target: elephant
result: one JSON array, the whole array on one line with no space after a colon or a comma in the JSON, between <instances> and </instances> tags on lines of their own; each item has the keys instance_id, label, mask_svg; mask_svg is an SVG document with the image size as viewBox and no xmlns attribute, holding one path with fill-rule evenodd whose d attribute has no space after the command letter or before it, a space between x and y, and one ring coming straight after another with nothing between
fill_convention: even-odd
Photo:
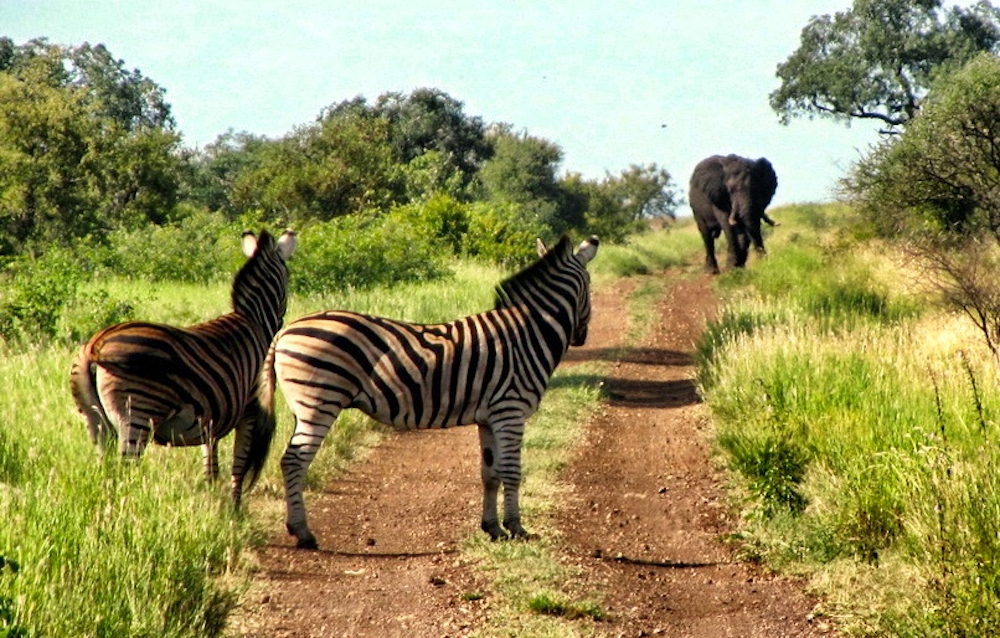
<instances>
[{"instance_id":1,"label":"elephant","mask_svg":"<svg viewBox=\"0 0 1000 638\"><path fill-rule=\"evenodd\" d=\"M728 268L745 267L751 241L758 254L762 256L766 253L761 232L761 221L773 226L778 225L765 212L777 188L777 176L770 162L764 157L754 160L731 154L726 156L714 155L699 162L691 176L689 192L690 205L704 243L706 252L705 271L714 274L720 273L715 254L715 240L724 232L728 245Z\"/></svg>"}]
</instances>

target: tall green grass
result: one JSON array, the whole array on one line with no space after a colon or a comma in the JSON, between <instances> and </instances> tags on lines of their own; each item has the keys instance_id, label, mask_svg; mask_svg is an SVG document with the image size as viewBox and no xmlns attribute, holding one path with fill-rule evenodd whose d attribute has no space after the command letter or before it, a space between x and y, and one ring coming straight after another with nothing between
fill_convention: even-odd
<instances>
[{"instance_id":1,"label":"tall green grass","mask_svg":"<svg viewBox=\"0 0 1000 638\"><path fill-rule=\"evenodd\" d=\"M727 301L719 320L709 327L699 347L698 384L715 418L716 442L744 497L743 551L749 556L811 575L815 588L828 596L828 610L849 634L908 636L995 635L1000 629L1000 450L998 376L997 366L966 320L938 309L893 261L890 248L853 243L844 210L784 211L768 257L742 272L725 275L718 281Z\"/></svg>"},{"instance_id":2,"label":"tall green grass","mask_svg":"<svg viewBox=\"0 0 1000 638\"><path fill-rule=\"evenodd\" d=\"M275 453L258 488L247 499L248 517L233 517L223 481L212 487L204 483L200 449L151 447L139 462L121 462L113 453L101 461L91 443L68 390L68 368L76 346L72 337L73 313L68 311L60 320L62 335L43 346L25 346L23 342L0 353L0 375L5 381L0 406L0 542L0 636L211 636L220 634L248 579L247 550L277 526L282 491ZM341 294L291 300L288 319L327 307L344 307L430 322L478 311L492 306L492 286L502 274L493 267L457 264L455 280L411 285L394 289L344 290ZM189 325L229 311L229 284L161 283L151 287L116 278L81 283L83 297L101 290L109 298L130 300L128 317ZM345 416L337 434L328 439L329 452L321 453L310 479L321 482L359 452L358 444L377 441L379 430L357 415ZM284 410L276 448L291 434L291 416ZM219 453L225 467L231 457L231 440L225 440Z\"/></svg>"},{"instance_id":3,"label":"tall green grass","mask_svg":"<svg viewBox=\"0 0 1000 638\"><path fill-rule=\"evenodd\" d=\"M152 320L187 326L229 311L229 283L143 283L103 276L75 282L75 296L62 310L49 340L31 334L0 351L0 378L4 379L0 408L0 598L0 636L221 636L251 577L251 549L280 527L285 508L277 457L292 428L291 413L279 402L279 427L274 450L258 487L245 497L246 516L232 515L225 483L205 485L200 449L150 447L139 462L123 462L113 453L100 460L68 391L68 370L77 343L105 324L127 319ZM557 560L552 540L525 544L488 544L471 539L468 557L496 576L505 619L514 619L536 635L562 635L575 630L569 618L600 616L596 598L578 596L563 586L572 573ZM468 262L452 262L451 279L364 290L323 284L324 294L291 297L286 321L326 308L345 308L419 322L445 321L491 308L494 287L507 273L497 267ZM529 426L526 441L525 515L547 537L548 516L564 488L554 479L579 436L579 428L600 401L598 370L578 368L557 375L539 413ZM347 411L310 470L310 485L320 485L376 443L386 432L354 411ZM682 258L661 232L635 239L635 248L604 246L593 266L597 286L619 277L617 260L631 264L626 270L650 271ZM220 447L224 475L231 456L231 436ZM499 624L486 632L504 633Z\"/></svg>"}]
</instances>

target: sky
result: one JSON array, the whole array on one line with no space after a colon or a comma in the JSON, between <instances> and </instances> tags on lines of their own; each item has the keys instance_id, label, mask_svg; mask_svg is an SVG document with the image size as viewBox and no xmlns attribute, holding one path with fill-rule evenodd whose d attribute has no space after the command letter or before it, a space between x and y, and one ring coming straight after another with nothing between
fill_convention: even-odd
<instances>
[{"instance_id":1,"label":"sky","mask_svg":"<svg viewBox=\"0 0 1000 638\"><path fill-rule=\"evenodd\" d=\"M779 86L775 69L797 49L801 32L811 17L850 9L851 0L507 0L501 3L476 0L285 0L277 3L252 0L89 0L0 0L0 34L19 44L40 36L59 44L103 43L116 58L164 88L185 147L204 147L229 129L277 138L315 120L323 108L360 95L372 102L383 93L435 87L464 104L464 114L500 123L559 144L564 156L559 172L575 172L593 180L618 174L633 164L654 164L667 170L684 198L692 169L705 156L730 153L771 159L779 178L773 205L835 200L837 182L879 138L876 124L800 118L782 126L767 97Z\"/></svg>"}]
</instances>

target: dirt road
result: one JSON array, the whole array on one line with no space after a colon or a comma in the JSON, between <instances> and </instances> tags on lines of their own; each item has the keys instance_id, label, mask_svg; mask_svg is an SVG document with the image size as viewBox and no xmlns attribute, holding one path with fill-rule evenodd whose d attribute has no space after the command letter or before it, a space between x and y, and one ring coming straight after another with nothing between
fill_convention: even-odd
<instances>
[{"instance_id":1,"label":"dirt road","mask_svg":"<svg viewBox=\"0 0 1000 638\"><path fill-rule=\"evenodd\" d=\"M691 354L697 336L717 308L706 276L677 272L664 274L672 280L656 309L660 319L644 344L624 348L622 319L630 281L597 294L587 347L571 350L562 366L596 358L612 362L607 385L610 405L592 422L564 479L573 486L571 499L559 510L558 522L566 537L565 559L579 565L589 589L601 591L608 619L590 625L596 634L609 636L738 637L830 636L836 632L824 621L810 617L815 604L794 581L769 576L756 566L737 563L719 539L732 523L710 456L706 416L694 387ZM464 636L476 631L490 614L489 599L465 601L460 593L488 589L474 569L460 561L455 547L477 528L480 496L477 434L474 427L406 434L390 437L369 457L310 501L310 523L323 545L338 551L303 552L292 548L292 539L277 534L261 556L263 571L235 625L237 636L286 636L419 637Z\"/></svg>"}]
</instances>

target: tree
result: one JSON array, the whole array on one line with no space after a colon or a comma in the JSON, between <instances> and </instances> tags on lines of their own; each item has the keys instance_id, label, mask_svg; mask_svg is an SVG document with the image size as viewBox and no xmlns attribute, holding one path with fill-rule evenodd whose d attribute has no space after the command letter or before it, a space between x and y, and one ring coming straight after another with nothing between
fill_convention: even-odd
<instances>
[{"instance_id":1,"label":"tree","mask_svg":"<svg viewBox=\"0 0 1000 638\"><path fill-rule=\"evenodd\" d=\"M601 181L582 181L577 177L573 191L583 193L585 198L585 216L587 232L596 234L607 241L620 241L630 234L642 230L650 219L661 217L674 217L680 202L679 195L669 173L655 164L645 166L632 165L617 176L609 174Z\"/></svg>"},{"instance_id":2,"label":"tree","mask_svg":"<svg viewBox=\"0 0 1000 638\"><path fill-rule=\"evenodd\" d=\"M326 112L316 123L300 127L282 139L266 143L257 151L255 160L233 180L231 203L236 210L261 209L268 219L296 224L317 220L323 221L363 211L386 212L393 204L401 201L403 193L402 172L393 153L386 120L355 113Z\"/></svg>"},{"instance_id":3,"label":"tree","mask_svg":"<svg viewBox=\"0 0 1000 638\"><path fill-rule=\"evenodd\" d=\"M849 122L852 118L876 120L891 128L907 124L917 113L929 87L936 77L956 70L980 52L996 50L1000 41L1000 11L985 0L966 8L955 7L942 11L942 0L855 0L851 10L813 18L803 30L799 47L785 62L778 65L776 74L782 85L770 95L770 104L786 125L793 117L819 115Z\"/></svg>"},{"instance_id":4,"label":"tree","mask_svg":"<svg viewBox=\"0 0 1000 638\"><path fill-rule=\"evenodd\" d=\"M235 132L231 128L202 149L188 152L185 159L185 174L182 186L184 200L212 211L221 211L230 219L234 219L244 212L233 198L235 185L240 176L260 167L265 149L274 142L263 136L254 135L245 131Z\"/></svg>"},{"instance_id":5,"label":"tree","mask_svg":"<svg viewBox=\"0 0 1000 638\"><path fill-rule=\"evenodd\" d=\"M512 204L518 207L528 224L540 224L551 229L557 235L573 227L573 220L565 218L563 204L563 193L556 176L557 171L563 156L562 150L557 144L539 137L531 136L526 132L514 133L507 125L495 125L488 134L493 147L493 157L483 165L479 172L479 182L483 191L481 198L501 204Z\"/></svg>"},{"instance_id":6,"label":"tree","mask_svg":"<svg viewBox=\"0 0 1000 638\"><path fill-rule=\"evenodd\" d=\"M408 164L432 152L442 166L442 180L446 180L453 175L459 175L463 186L467 185L485 160L491 156L493 148L486 139L484 123L480 117L468 116L463 112L463 103L438 89L422 88L412 91L409 95L393 92L383 94L377 99L374 110L377 115L385 118L390 123L390 136L401 161Z\"/></svg>"},{"instance_id":7,"label":"tree","mask_svg":"<svg viewBox=\"0 0 1000 638\"><path fill-rule=\"evenodd\" d=\"M19 47L7 38L0 38L0 143L0 231L0 255L37 248L87 234L102 236L116 225L165 220L176 203L181 163L175 152L179 143L162 90L137 71L126 71L122 62L114 60L105 48L85 45L72 49L35 39Z\"/></svg>"},{"instance_id":8,"label":"tree","mask_svg":"<svg viewBox=\"0 0 1000 638\"><path fill-rule=\"evenodd\" d=\"M1000 57L983 53L961 70L935 82L920 112L900 135L886 141L855 167L844 185L861 213L879 234L900 241L926 269L927 277L937 285L947 303L972 317L995 355L1000 356L1000 240Z\"/></svg>"}]
</instances>

